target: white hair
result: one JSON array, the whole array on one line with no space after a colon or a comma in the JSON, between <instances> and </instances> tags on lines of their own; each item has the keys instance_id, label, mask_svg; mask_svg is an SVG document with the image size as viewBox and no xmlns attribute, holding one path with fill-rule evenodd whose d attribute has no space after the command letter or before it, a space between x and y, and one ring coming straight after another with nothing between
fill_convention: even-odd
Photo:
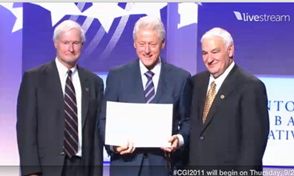
<instances>
[{"instance_id":1,"label":"white hair","mask_svg":"<svg viewBox=\"0 0 294 176\"><path fill-rule=\"evenodd\" d=\"M159 34L159 38L163 41L165 40L165 36L166 32L163 24L162 21L158 18L154 16L143 16L145 17L141 17L135 24L133 31L133 38L135 41L137 32L141 29L150 29L155 31Z\"/></svg>"},{"instance_id":2,"label":"white hair","mask_svg":"<svg viewBox=\"0 0 294 176\"><path fill-rule=\"evenodd\" d=\"M58 25L56 27L54 31L53 38L54 43L60 35L62 33L69 31L73 29L76 29L80 31L80 36L82 40L82 43L84 43L86 39L85 37L85 33L81 26L76 22L72 20L66 20L62 22Z\"/></svg>"},{"instance_id":3,"label":"white hair","mask_svg":"<svg viewBox=\"0 0 294 176\"><path fill-rule=\"evenodd\" d=\"M215 27L211 29L204 34L201 38L201 43L202 43L204 39L210 38L216 36L220 37L222 38L224 42L226 47L230 47L229 46L234 44L233 39L230 33L226 30L222 28L218 27Z\"/></svg>"}]
</instances>

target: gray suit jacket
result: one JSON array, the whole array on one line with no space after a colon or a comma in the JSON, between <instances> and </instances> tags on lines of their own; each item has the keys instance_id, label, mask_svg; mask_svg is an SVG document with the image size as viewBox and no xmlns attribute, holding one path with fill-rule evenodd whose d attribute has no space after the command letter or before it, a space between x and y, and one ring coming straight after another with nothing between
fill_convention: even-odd
<instances>
[{"instance_id":1,"label":"gray suit jacket","mask_svg":"<svg viewBox=\"0 0 294 176\"><path fill-rule=\"evenodd\" d=\"M19 92L17 104L17 136L20 159L21 171L23 175L40 172L44 175L55 176L61 175L62 168L65 156L63 150L64 124L64 103L61 85L55 61L41 66L24 73ZM102 142L98 139L97 118L97 114L99 113L103 97L103 81L96 75L78 66L81 85L82 95L82 162L85 167L85 175L102 175Z\"/></svg>"},{"instance_id":2,"label":"gray suit jacket","mask_svg":"<svg viewBox=\"0 0 294 176\"><path fill-rule=\"evenodd\" d=\"M235 65L223 83L218 92L208 114L208 118L204 124L202 122L202 117L209 78L209 72L207 71L200 73L193 77L193 96L191 114L190 154L189 164L194 167L212 167L215 169L239 169L243 170L250 169L256 169L260 170L262 166L262 159L266 147L269 128L269 118L267 106L267 95L265 85L257 78L245 72Z\"/></svg>"},{"instance_id":3,"label":"gray suit jacket","mask_svg":"<svg viewBox=\"0 0 294 176\"><path fill-rule=\"evenodd\" d=\"M180 133L184 138L185 144L188 144L189 128L189 119L190 93L191 89L190 84L190 74L186 71L166 63L162 62L161 71L157 91L155 97L151 103L164 103L173 104L173 129L172 133L176 134ZM127 102L138 103L145 103L145 100L142 82L138 58L137 60L128 64L112 70L109 73L107 78L105 94L105 101ZM167 162L164 156L164 152L158 148L137 148L133 154L121 156L112 152L109 149L108 151L111 156L110 176L121 175L138 175L140 167L141 167L143 158L148 157L151 166L158 166L153 168L149 167L149 171L150 175L167 175L167 170L166 166ZM105 111L102 120L101 124L105 124ZM100 134L104 134L103 130ZM125 167L118 167L123 166Z\"/></svg>"}]
</instances>

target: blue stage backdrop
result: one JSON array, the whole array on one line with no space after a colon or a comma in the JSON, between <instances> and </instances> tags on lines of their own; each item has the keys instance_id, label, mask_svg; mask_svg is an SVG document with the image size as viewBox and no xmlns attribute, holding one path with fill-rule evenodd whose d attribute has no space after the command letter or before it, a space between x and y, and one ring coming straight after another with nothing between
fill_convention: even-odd
<instances>
[{"instance_id":1,"label":"blue stage backdrop","mask_svg":"<svg viewBox=\"0 0 294 176\"><path fill-rule=\"evenodd\" d=\"M199 35L197 42L206 30L216 26L222 27L228 30L233 36L236 50L235 59L242 67L254 74L271 75L294 75L294 60L291 53L294 47L293 46L294 37L293 33L294 25L294 11L293 13L294 3L204 3L199 6L198 37ZM198 64L197 71L203 70L204 68L203 64ZM201 52L198 51L197 60L201 62Z\"/></svg>"},{"instance_id":2,"label":"blue stage backdrop","mask_svg":"<svg viewBox=\"0 0 294 176\"><path fill-rule=\"evenodd\" d=\"M57 3L25 3L23 6L24 11L23 32L23 71L51 60L55 57L54 48L52 41L53 28L64 19L71 19L75 20L82 25L86 32L86 36L87 40L84 46L84 51L80 59L80 65L84 66L94 72L108 72L109 69L126 63L137 58L134 49L132 35L134 23L141 17L147 15L154 15L161 18L167 30L167 43L178 35L168 35L170 30L175 30L179 35L183 35L182 30L191 25L190 33L194 34L194 43L196 43L196 32L195 28L196 24L195 20L179 27L177 26L181 21L177 9L169 10L169 16L167 10L179 5L176 3L111 3L67 3L61 4ZM190 67L187 63L195 61L195 54L183 58L179 58L176 60L183 60L183 67L188 67L189 71L196 72L196 67ZM168 43L166 48L162 53L162 58L168 61L174 59L167 57ZM197 14L197 4L193 3L195 9L192 13ZM187 21L185 17L189 16L189 14L184 14L182 21ZM190 37L186 33L186 39ZM175 24L174 19L177 19Z\"/></svg>"},{"instance_id":3,"label":"blue stage backdrop","mask_svg":"<svg viewBox=\"0 0 294 176\"><path fill-rule=\"evenodd\" d=\"M58 9L59 4L38 3L38 4L27 3L23 5L24 10L23 37L23 70L26 70L32 67L52 60L55 56L54 47L52 41L53 27L57 25L64 19L74 19L84 27L87 41L84 46L84 51L80 59L80 64L95 72L106 72L111 68L125 63L136 58L135 52L133 52L132 31L134 23L137 19L145 15L146 14L139 14L129 15L128 11L129 5L125 3L110 3L106 4L92 3L83 3L83 6L78 6L74 3L67 3L65 9L69 8L72 10L63 10L62 16L55 17L51 14L60 12L53 11L53 9ZM157 12L164 21L165 26L166 24L166 5L162 4L161 9L157 8ZM56 18L55 20L56 24L53 24L52 18ZM97 13L102 10L106 14ZM165 57L165 52L162 53Z\"/></svg>"},{"instance_id":4,"label":"blue stage backdrop","mask_svg":"<svg viewBox=\"0 0 294 176\"><path fill-rule=\"evenodd\" d=\"M236 53L234 57L236 63L245 69L261 78L266 85L269 98L268 108L270 115L270 134L264 160L265 166L288 167L294 167L294 152L290 152L294 147L294 121L293 117L294 107L294 96L293 91L294 75L292 52L294 40L293 30L294 26L294 3L162 3L87 3L83 2L75 3L0 3L0 36L2 40L0 47L0 140L4 142L0 147L0 166L7 165L19 165L15 128L16 118L16 100L22 75L24 71L50 61L55 58L55 50L53 45L52 36L54 27L65 19L72 19L81 24L85 30L87 39L81 59L80 64L101 76L105 79L110 68L116 67L137 58L133 47L132 31L135 21L143 15L156 15L162 19L167 31L167 44L163 54L165 60L187 70L192 74L204 70L199 40L201 35L210 28L218 26L225 28L232 33L236 46ZM0 175L9 175L5 169L0 168ZM19 168L14 168L14 175L18 175ZM106 155L105 160L109 160Z\"/></svg>"},{"instance_id":5,"label":"blue stage backdrop","mask_svg":"<svg viewBox=\"0 0 294 176\"><path fill-rule=\"evenodd\" d=\"M133 46L132 32L135 21L141 17L147 15L153 15L161 18L167 30L167 44L162 53L163 59L187 70L192 74L196 73L196 50L198 3L88 3L84 2L74 3L43 3L33 2L31 3L0 3L0 35L4 42L0 43L0 77L2 84L0 86L0 103L2 107L0 111L1 123L0 137L1 141L5 141L5 145L0 145L0 165L12 165L16 166L19 164L17 147L15 126L16 120L16 101L22 73L27 70L50 61L55 58L55 51L52 39L53 30L55 26L65 19L71 19L77 21L85 29L87 41L84 46L84 51L80 60L79 64L98 74L105 80L108 71L112 68L126 63L137 58ZM7 175L7 170L0 169L0 175ZM9 167L15 172L18 176L18 168ZM107 155L104 160L108 160Z\"/></svg>"},{"instance_id":6,"label":"blue stage backdrop","mask_svg":"<svg viewBox=\"0 0 294 176\"><path fill-rule=\"evenodd\" d=\"M293 31L294 27L294 3L202 3L198 9L198 42L205 31L217 26L227 29L233 35L235 46L235 54L234 58L235 62L246 70L256 75L262 79L266 85L269 100L268 104L268 108L270 116L270 131L267 148L263 160L265 166L285 166L294 167L294 152L290 152L294 147L294 118L293 114L294 110L294 96L293 91L294 75L294 61L292 51L294 47L293 43L294 39ZM202 61L200 43L198 43L197 68L198 72L204 70L204 65L200 64Z\"/></svg>"}]
</instances>

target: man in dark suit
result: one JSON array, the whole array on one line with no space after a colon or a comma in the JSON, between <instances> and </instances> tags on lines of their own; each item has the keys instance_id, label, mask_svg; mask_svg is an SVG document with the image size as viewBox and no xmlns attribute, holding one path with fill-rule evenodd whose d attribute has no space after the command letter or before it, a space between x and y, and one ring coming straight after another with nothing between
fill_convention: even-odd
<instances>
[{"instance_id":1,"label":"man in dark suit","mask_svg":"<svg viewBox=\"0 0 294 176\"><path fill-rule=\"evenodd\" d=\"M53 39L57 55L55 60L24 73L18 96L17 109L17 138L20 157L21 175L66 176L97 176L102 175L102 143L98 137L98 130L97 125L98 121L97 114L99 114L103 96L103 82L101 78L79 66L77 64L85 38L84 31L78 23L70 20L66 20L61 23L55 28Z\"/></svg>"},{"instance_id":2,"label":"man in dark suit","mask_svg":"<svg viewBox=\"0 0 294 176\"><path fill-rule=\"evenodd\" d=\"M239 67L235 63L233 59L234 53L234 44L230 33L221 28L213 28L205 33L201 38L203 62L207 70L192 77L193 81L193 95L191 109L191 124L189 162L190 166L195 167L201 167L208 169L232 169L249 171L250 169L262 170L262 159L266 147L269 128L269 117L267 107L267 95L265 85L256 77L245 72ZM212 102L210 106L208 102Z\"/></svg>"},{"instance_id":3,"label":"man in dark suit","mask_svg":"<svg viewBox=\"0 0 294 176\"><path fill-rule=\"evenodd\" d=\"M165 45L165 29L160 19L154 17L146 16L139 19L136 23L133 31L134 47L137 53L138 59L130 63L114 69L109 72L106 83L105 97L106 101L141 103L152 103L173 104L173 114L172 135L169 140L171 146L164 148L135 148L130 140L125 146L108 146L107 148L111 158L110 167L110 176L116 176L120 175L145 176L153 175L162 176L167 176L171 170L174 164L176 155L183 151L188 142L189 124L190 89L190 74L186 71L164 62L160 56L160 51ZM152 88L148 89L149 85L150 87L148 76L144 74L149 71L153 75L152 79ZM146 89L150 90L148 96L143 94ZM104 117L101 124L106 122Z\"/></svg>"}]
</instances>

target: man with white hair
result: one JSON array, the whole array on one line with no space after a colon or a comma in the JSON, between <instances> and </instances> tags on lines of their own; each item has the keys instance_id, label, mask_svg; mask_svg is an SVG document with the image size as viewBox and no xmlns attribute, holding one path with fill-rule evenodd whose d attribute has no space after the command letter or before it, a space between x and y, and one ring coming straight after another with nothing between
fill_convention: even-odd
<instances>
[{"instance_id":1,"label":"man with white hair","mask_svg":"<svg viewBox=\"0 0 294 176\"><path fill-rule=\"evenodd\" d=\"M100 111L101 104L103 96L103 82L101 78L81 67L77 65L85 39L85 35L83 30L79 24L71 20L65 20L55 27L53 39L56 50L56 58L51 62L25 72L22 81L19 92L17 104L17 138L20 157L21 175L38 176L98 176L102 175L102 142L98 139L97 119L97 115Z\"/></svg>"},{"instance_id":2,"label":"man with white hair","mask_svg":"<svg viewBox=\"0 0 294 176\"><path fill-rule=\"evenodd\" d=\"M136 148L131 141L125 141L125 145L119 146L106 146L111 157L110 168L110 176L167 176L171 171L176 162L180 163L181 158L184 150L188 144L189 122L190 92L190 73L182 69L169 64L160 56L161 52L165 45L165 31L163 23L157 17L145 16L139 19L136 23L133 31L134 47L138 58L130 63L111 70L108 75L106 83L105 97L106 101L110 101L136 103L156 103L173 104L173 113L172 136L164 142L169 142L171 146L160 148ZM105 123L105 114L102 119L101 125ZM159 121L154 121L154 123L159 123ZM149 130L152 131L152 126Z\"/></svg>"},{"instance_id":3,"label":"man with white hair","mask_svg":"<svg viewBox=\"0 0 294 176\"><path fill-rule=\"evenodd\" d=\"M234 170L235 169L240 171L253 169L258 170L262 170L262 159L266 147L269 128L269 117L267 107L267 95L264 83L254 76L242 70L234 61L234 43L231 34L226 30L217 27L206 32L201 38L203 62L207 69L206 71L199 73L192 77L193 85L193 93L191 109L191 126L190 141L189 164L192 167L196 167L209 170L214 169Z\"/></svg>"}]
</instances>

